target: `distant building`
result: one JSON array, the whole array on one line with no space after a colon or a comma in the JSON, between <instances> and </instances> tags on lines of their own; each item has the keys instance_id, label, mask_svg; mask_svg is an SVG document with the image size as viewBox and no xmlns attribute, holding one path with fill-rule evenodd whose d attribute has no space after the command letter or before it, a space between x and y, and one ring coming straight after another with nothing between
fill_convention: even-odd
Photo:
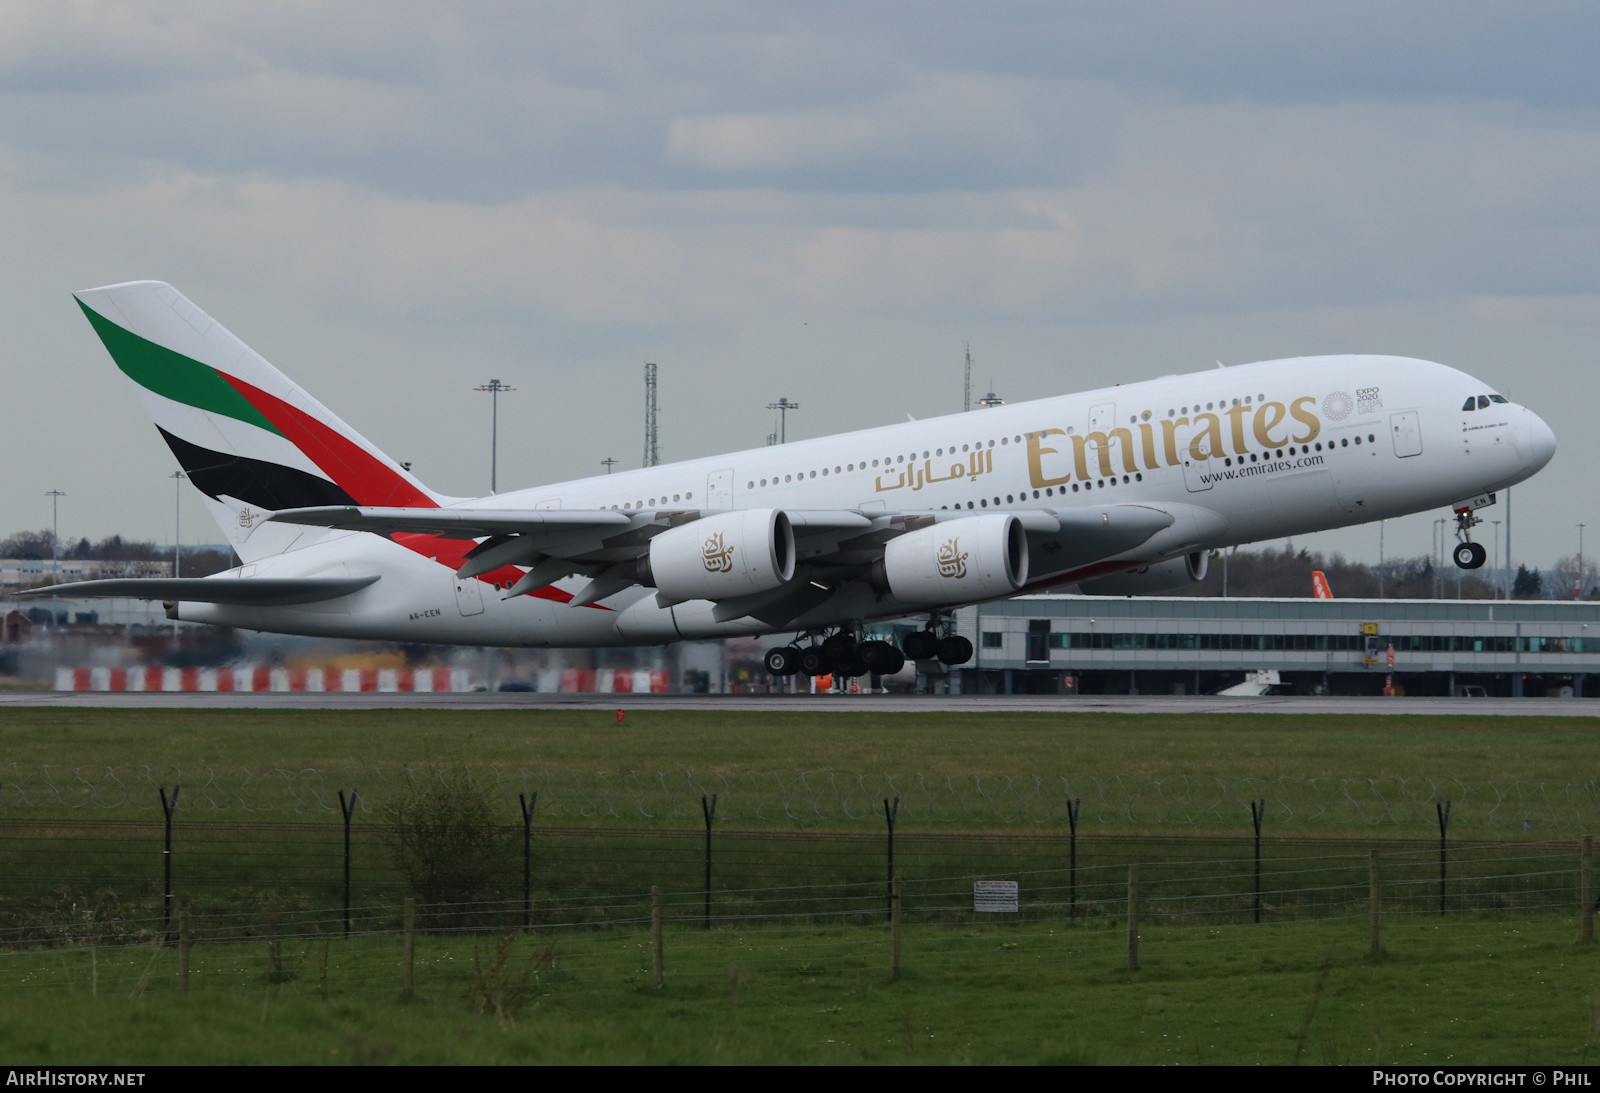
<instances>
[{"instance_id":1,"label":"distant building","mask_svg":"<svg viewBox=\"0 0 1600 1093\"><path fill-rule=\"evenodd\" d=\"M1277 671L1284 694L1378 695L1388 686L1403 695L1584 696L1587 677L1600 671L1600 602L1106 597L1042 595L1019 597L956 612L958 630L975 644L974 660L949 673L952 688L971 693L1208 694L1240 682L1251 672Z\"/></svg>"},{"instance_id":2,"label":"distant building","mask_svg":"<svg viewBox=\"0 0 1600 1093\"><path fill-rule=\"evenodd\" d=\"M0 594L49 583L54 573L59 584L87 580L132 577L166 577L171 575L171 561L120 561L28 559L0 559Z\"/></svg>"}]
</instances>

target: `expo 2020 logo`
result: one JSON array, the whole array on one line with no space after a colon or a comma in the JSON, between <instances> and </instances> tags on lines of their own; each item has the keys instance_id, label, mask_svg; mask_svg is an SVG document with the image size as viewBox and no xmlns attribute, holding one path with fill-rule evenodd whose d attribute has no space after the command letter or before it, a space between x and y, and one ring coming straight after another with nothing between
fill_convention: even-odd
<instances>
[{"instance_id":1,"label":"expo 2020 logo","mask_svg":"<svg viewBox=\"0 0 1600 1093\"><path fill-rule=\"evenodd\" d=\"M1326 417L1334 421L1339 421L1348 417L1355 408L1354 402L1349 394L1341 391L1336 391L1326 396L1322 402L1322 409Z\"/></svg>"}]
</instances>

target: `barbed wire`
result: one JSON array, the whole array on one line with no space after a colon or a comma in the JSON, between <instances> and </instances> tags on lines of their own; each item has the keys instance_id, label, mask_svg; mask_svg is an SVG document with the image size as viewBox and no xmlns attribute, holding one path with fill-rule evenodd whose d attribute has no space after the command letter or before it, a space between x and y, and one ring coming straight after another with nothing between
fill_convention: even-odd
<instances>
[{"instance_id":1,"label":"barbed wire","mask_svg":"<svg viewBox=\"0 0 1600 1093\"><path fill-rule=\"evenodd\" d=\"M1543 832L1591 830L1600 822L1600 785L1595 782L1474 781L1426 777L1225 779L1190 776L865 773L829 771L637 771L603 772L494 766L293 768L0 765L0 808L160 814L158 787L182 786L182 811L315 817L339 815L338 790L358 789L357 810L365 816L382 815L403 798L425 801L428 789L471 782L500 813L518 816L518 794L539 793L538 816L557 821L702 821L701 796L718 795L718 823L797 826L883 822L883 800L899 798L897 824L954 826L1019 825L1068 826L1070 802L1081 801L1080 826L1237 827L1253 799L1267 801L1266 823L1275 827L1437 826L1436 804L1451 802L1450 828L1493 828Z\"/></svg>"}]
</instances>

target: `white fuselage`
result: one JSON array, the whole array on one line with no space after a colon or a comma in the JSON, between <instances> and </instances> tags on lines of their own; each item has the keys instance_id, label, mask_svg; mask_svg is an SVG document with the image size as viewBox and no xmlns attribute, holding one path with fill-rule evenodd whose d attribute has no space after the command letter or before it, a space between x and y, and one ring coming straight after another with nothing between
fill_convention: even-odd
<instances>
[{"instance_id":1,"label":"white fuselage","mask_svg":"<svg viewBox=\"0 0 1600 1093\"><path fill-rule=\"evenodd\" d=\"M465 508L615 510L768 508L898 513L1061 511L1119 504L1155 505L1177 516L1175 524L1129 552L1085 565L1059 536L1030 534L1029 591L1126 570L1201 550L1372 521L1444 506L1523 481L1549 461L1555 446L1549 427L1527 408L1502 401L1466 413L1463 403L1493 390L1465 373L1432 362L1385 356L1338 356L1267 361L543 486L464 502ZM528 595L504 600L495 584L457 580L451 567L375 534L275 526L283 550L244 568L248 577L382 574L373 586L339 600L297 607L246 608L184 602L183 619L288 633L482 645L569 646L635 645L773 631L753 618L717 623L706 600L661 607L651 589L634 587L585 608ZM781 628L788 633L917 612L861 583L845 585L822 606ZM571 592L586 582L574 577L558 585Z\"/></svg>"}]
</instances>

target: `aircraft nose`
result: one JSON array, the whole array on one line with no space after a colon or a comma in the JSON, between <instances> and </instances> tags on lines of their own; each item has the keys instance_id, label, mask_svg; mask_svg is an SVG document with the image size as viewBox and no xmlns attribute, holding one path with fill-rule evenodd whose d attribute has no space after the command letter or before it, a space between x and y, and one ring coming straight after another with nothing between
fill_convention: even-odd
<instances>
[{"instance_id":1,"label":"aircraft nose","mask_svg":"<svg viewBox=\"0 0 1600 1093\"><path fill-rule=\"evenodd\" d=\"M1524 410L1525 417L1520 430L1524 457L1527 461L1529 473L1537 472L1550 462L1556 450L1556 439L1552 430L1544 420L1530 410Z\"/></svg>"}]
</instances>

